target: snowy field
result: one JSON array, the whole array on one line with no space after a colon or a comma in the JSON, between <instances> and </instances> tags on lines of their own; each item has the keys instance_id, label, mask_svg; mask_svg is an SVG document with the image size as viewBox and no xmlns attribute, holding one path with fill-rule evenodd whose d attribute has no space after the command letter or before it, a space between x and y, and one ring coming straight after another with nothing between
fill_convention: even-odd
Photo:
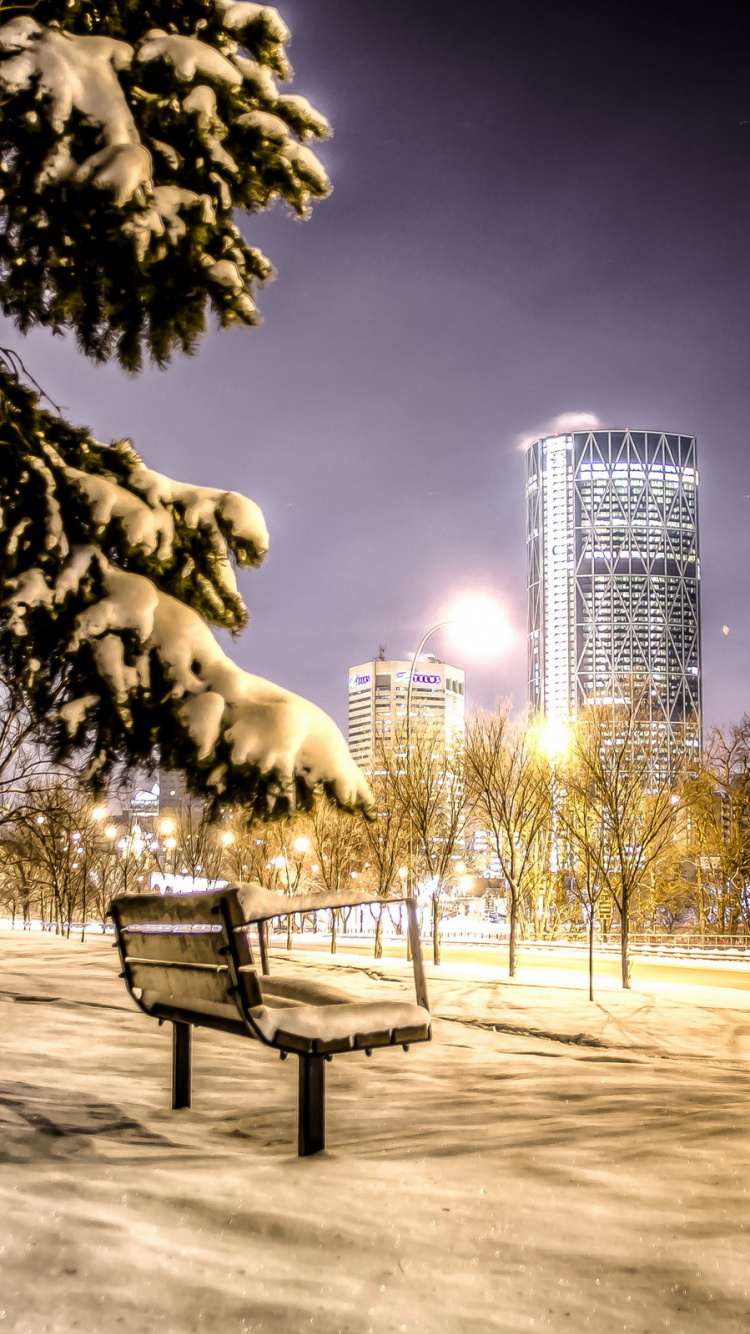
<instances>
[{"instance_id":1,"label":"snowy field","mask_svg":"<svg viewBox=\"0 0 750 1334\"><path fill-rule=\"evenodd\" d=\"M72 942L3 930L0 934L0 1334L109 1334L111 1330L288 1334L310 1329L325 1334L483 1334L532 1330L697 1334L750 1329L750 992L721 988L604 989L593 1006L577 988L546 985L542 975L507 984L489 969L449 968L430 982L437 1030L431 1045L335 1059L328 1069L329 1151L301 1162L294 1155L296 1061L283 1063L256 1044L198 1030L193 1111L169 1111L170 1034L130 1006L109 941ZM291 967L345 984L358 996L400 997L409 982L402 966L295 954Z\"/></svg>"}]
</instances>

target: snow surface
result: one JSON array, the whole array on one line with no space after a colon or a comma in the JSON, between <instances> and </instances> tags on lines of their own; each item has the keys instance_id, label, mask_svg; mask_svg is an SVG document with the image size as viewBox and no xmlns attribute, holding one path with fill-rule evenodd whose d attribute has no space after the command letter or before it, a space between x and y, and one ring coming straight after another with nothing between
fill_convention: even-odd
<instances>
[{"instance_id":1,"label":"snow surface","mask_svg":"<svg viewBox=\"0 0 750 1334\"><path fill-rule=\"evenodd\" d=\"M362 1047L366 1046L368 1039L373 1042L394 1031L415 1030L415 1042L419 1031L424 1035L430 1024L430 1014L418 1005L398 1001L372 1002L364 1006L360 1003L332 1003L323 1005L297 1004L280 1008L275 997L271 996L269 1005L257 1006L250 1011L253 1021L262 1035L270 1041L278 1040L279 1035L328 1044L333 1042Z\"/></svg>"},{"instance_id":2,"label":"snow surface","mask_svg":"<svg viewBox=\"0 0 750 1334\"><path fill-rule=\"evenodd\" d=\"M399 1049L337 1058L327 1067L329 1150L303 1161L294 1156L296 1061L281 1064L257 1044L200 1030L195 1035L194 1109L169 1111L170 1033L139 1014L128 1002L109 941L78 943L2 930L0 1121L0 1281L2 1328L17 1334L94 1334L121 1328L144 1334L290 1333L311 1328L325 1334L510 1334L537 1329L605 1334L745 1334L750 1320L747 1244L750 1149L747 1108L749 993L717 991L712 1007L643 990L609 994L590 1007L579 991L430 973L436 1039L405 1054ZM294 956L299 974L337 983L360 998L412 998L405 973L393 963L365 967ZM690 1047L705 1023L719 1042L713 1055ZM531 1027L557 1033L559 1040L528 1035Z\"/></svg>"}]
</instances>

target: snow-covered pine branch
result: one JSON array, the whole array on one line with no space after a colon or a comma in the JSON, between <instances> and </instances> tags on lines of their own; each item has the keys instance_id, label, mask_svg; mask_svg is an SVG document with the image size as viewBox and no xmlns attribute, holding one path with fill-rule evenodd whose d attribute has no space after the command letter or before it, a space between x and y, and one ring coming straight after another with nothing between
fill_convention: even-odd
<instances>
[{"instance_id":1,"label":"snow-covered pine branch","mask_svg":"<svg viewBox=\"0 0 750 1334\"><path fill-rule=\"evenodd\" d=\"M78 756L92 785L101 785L115 768L135 765L184 770L189 788L214 806L235 803L261 816L309 800L320 783L345 807L368 806L369 792L339 730L318 707L239 668L220 647L208 623L235 629L245 624L246 612L236 587L233 565L257 564L268 546L264 516L252 501L234 492L181 484L146 468L128 441L106 446L40 407L38 396L0 368L0 446L3 462L3 508L0 518L0 670L15 700L30 711L40 737L60 760Z\"/></svg>"},{"instance_id":2,"label":"snow-covered pine branch","mask_svg":"<svg viewBox=\"0 0 750 1334\"><path fill-rule=\"evenodd\" d=\"M253 286L271 276L271 263L245 240L235 221L235 210L252 213L281 198L300 216L331 188L325 170L307 143L330 133L327 121L302 95L283 94L277 82L292 76L284 49L290 33L274 8L231 0L185 0L180 4L103 0L95 6L80 0L42 0L17 7L0 29L0 305L24 331L37 324L74 329L84 351L102 360L116 355L129 370L139 368L144 351L163 364L175 349L190 351L205 328L208 305L223 326L258 322Z\"/></svg>"}]
</instances>

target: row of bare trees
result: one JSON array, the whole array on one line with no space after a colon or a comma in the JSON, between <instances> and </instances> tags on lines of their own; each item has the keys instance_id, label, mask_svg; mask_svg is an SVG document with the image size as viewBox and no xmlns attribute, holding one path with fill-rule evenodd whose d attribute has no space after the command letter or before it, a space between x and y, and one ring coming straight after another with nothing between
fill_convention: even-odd
<instances>
[{"instance_id":1,"label":"row of bare trees","mask_svg":"<svg viewBox=\"0 0 750 1334\"><path fill-rule=\"evenodd\" d=\"M103 921L113 894L147 888L154 871L220 880L254 881L287 894L342 889L354 879L387 901L416 888L430 921L435 964L441 959L441 922L461 894L466 875L480 878L496 899L505 900L509 930L509 969L516 973L520 939L586 934L592 963L596 931L619 927L623 986L630 986L630 933L690 927L701 933L743 933L750 929L750 720L711 735L703 758L658 759L649 722L635 705L589 709L561 738L541 719L503 707L471 718L464 738L450 746L436 727L413 726L408 742L402 733L379 736L371 774L378 816L369 823L319 803L313 811L270 824L244 822L241 811L228 812L220 825L210 825L194 805L175 813L171 839L122 820L114 831L106 811L95 807L71 775L44 775L18 718L6 720L0 754L0 913L28 923L33 917L68 932L72 922ZM382 954L383 906L373 908L376 956ZM349 915L333 915L332 949Z\"/></svg>"}]
</instances>

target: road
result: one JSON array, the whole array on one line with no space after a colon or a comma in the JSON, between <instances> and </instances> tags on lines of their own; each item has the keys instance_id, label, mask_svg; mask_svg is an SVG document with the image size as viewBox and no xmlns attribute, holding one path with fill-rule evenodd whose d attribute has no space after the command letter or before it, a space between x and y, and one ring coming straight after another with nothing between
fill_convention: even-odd
<instances>
[{"instance_id":1,"label":"road","mask_svg":"<svg viewBox=\"0 0 750 1334\"><path fill-rule=\"evenodd\" d=\"M633 959L633 979L635 983L663 982L690 985L750 990L750 959L725 965L714 960L656 959L635 955ZM588 961L585 949L521 948L518 977L539 971L559 973L561 983L566 977L580 977L582 985L587 977ZM507 969L508 961L507 946L475 946L449 942L442 945L443 963L476 964ZM595 977L617 980L620 976L620 957L613 953L597 953L595 957ZM339 936L339 953L351 953L372 958L372 941ZM331 938L295 935L294 947L328 952ZM404 946L387 940L384 944L384 957L404 958ZM431 950L425 942L425 958L431 959ZM276 937L274 944L281 945L282 937Z\"/></svg>"}]
</instances>

